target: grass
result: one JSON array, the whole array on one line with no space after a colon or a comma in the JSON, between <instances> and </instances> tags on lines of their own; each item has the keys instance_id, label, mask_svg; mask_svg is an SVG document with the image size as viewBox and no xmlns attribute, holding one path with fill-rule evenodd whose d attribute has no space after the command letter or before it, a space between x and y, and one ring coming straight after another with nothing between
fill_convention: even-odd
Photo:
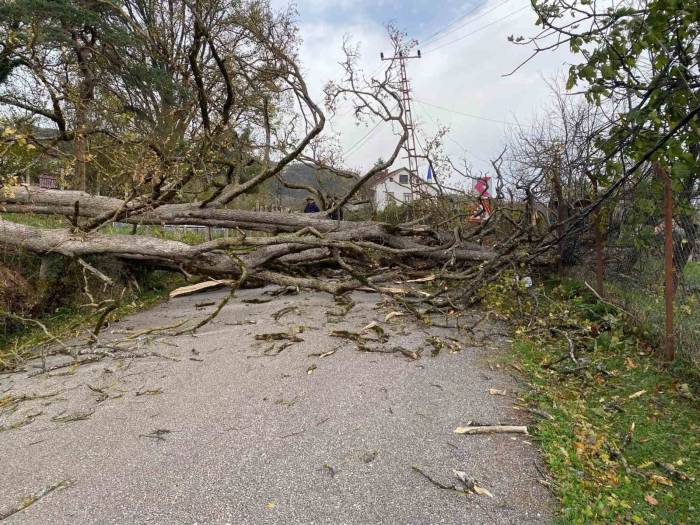
<instances>
[{"instance_id":1,"label":"grass","mask_svg":"<svg viewBox=\"0 0 700 525\"><path fill-rule=\"evenodd\" d=\"M24 317L36 316L36 320L44 324L50 333L62 339L69 339L95 322L99 314L92 309L79 306L89 301L81 291L84 285L80 271L76 271L76 265L53 264L48 286L39 283L35 292L40 294L43 304L28 306ZM47 336L37 323L0 319L0 356L0 370L11 367L34 354L34 349L48 340ZM147 308L159 300L170 290L184 281L181 277L166 272L152 271L137 272L140 291L130 291L119 307L110 314L109 319L114 319ZM138 226L137 233L163 239L174 240L192 244L199 244L209 239L205 229L166 228L147 226ZM0 263L20 273L31 282L38 275L40 259L32 254L17 251L0 255ZM51 216L7 213L0 215L2 219L41 228L64 228L68 226L67 219ZM105 233L131 235L132 226L114 224L105 228ZM98 300L119 295L121 288L98 293ZM219 230L213 230L214 239L225 234ZM101 283L95 283L93 293L101 288ZM98 263L87 258L88 262Z\"/></svg>"},{"instance_id":2,"label":"grass","mask_svg":"<svg viewBox=\"0 0 700 525\"><path fill-rule=\"evenodd\" d=\"M628 277L614 275L605 281L605 290L607 295L633 315L637 324L645 328L644 337L655 344L661 344L664 338L665 328L664 275L663 261L659 257L647 256L630 269ZM693 291L686 291L691 287L700 287L700 262L690 262L685 266L683 286L677 289L674 304L674 332L676 339L676 351L685 359L695 362L693 366L700 367L700 293ZM594 277L585 269L577 269L576 273L590 283L594 282Z\"/></svg>"},{"instance_id":3,"label":"grass","mask_svg":"<svg viewBox=\"0 0 700 525\"><path fill-rule=\"evenodd\" d=\"M625 523L652 524L697 524L700 513L700 487L697 482L683 480L660 464L670 465L678 472L697 477L700 472L700 379L697 370L682 361L667 367L658 358L653 347L642 337L643 328L629 325L618 311L598 302L576 283L554 282L533 291L519 290L511 284L499 284L491 290L486 302L516 324L516 337L509 359L526 377L531 387L522 401L552 415L537 422L534 435L552 479L552 489L562 505L556 522L563 524L592 524ZM565 331L574 341L578 365L565 360L551 368L542 367L567 354L567 342L551 328Z\"/></svg>"},{"instance_id":4,"label":"grass","mask_svg":"<svg viewBox=\"0 0 700 525\"><path fill-rule=\"evenodd\" d=\"M685 276L687 283L696 286L700 286L700 262L691 262L686 265L685 272Z\"/></svg>"},{"instance_id":5,"label":"grass","mask_svg":"<svg viewBox=\"0 0 700 525\"><path fill-rule=\"evenodd\" d=\"M147 309L161 301L169 291L183 283L183 278L174 274L163 272L151 272L141 279L141 291L123 299L121 305L111 312L108 319L113 321L130 314ZM27 323L21 329L6 333L0 332L0 370L12 368L25 359L30 358L36 355L36 348L49 340L43 330L34 323ZM59 307L50 314L43 315L37 319L43 324L51 334L63 340L76 336L81 332L93 326L99 314L91 309L85 308L72 304Z\"/></svg>"}]
</instances>

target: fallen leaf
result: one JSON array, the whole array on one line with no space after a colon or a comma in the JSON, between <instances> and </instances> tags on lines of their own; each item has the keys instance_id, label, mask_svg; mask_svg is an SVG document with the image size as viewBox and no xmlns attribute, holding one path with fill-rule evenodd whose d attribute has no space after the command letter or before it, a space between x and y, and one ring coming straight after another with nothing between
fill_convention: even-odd
<instances>
[{"instance_id":1,"label":"fallen leaf","mask_svg":"<svg viewBox=\"0 0 700 525\"><path fill-rule=\"evenodd\" d=\"M647 503L654 506L658 504L658 501L651 495L646 495L645 498L644 498Z\"/></svg>"},{"instance_id":2,"label":"fallen leaf","mask_svg":"<svg viewBox=\"0 0 700 525\"><path fill-rule=\"evenodd\" d=\"M639 366L629 357L627 357L625 361L627 369L635 369Z\"/></svg>"},{"instance_id":3,"label":"fallen leaf","mask_svg":"<svg viewBox=\"0 0 700 525\"><path fill-rule=\"evenodd\" d=\"M678 385L678 391L681 396L687 399L693 400L694 398L691 391L689 386L686 382L682 384Z\"/></svg>"},{"instance_id":4,"label":"fallen leaf","mask_svg":"<svg viewBox=\"0 0 700 525\"><path fill-rule=\"evenodd\" d=\"M385 316L385 322L387 322L393 318L396 317L404 316L405 314L401 312L396 311L392 311Z\"/></svg>"},{"instance_id":5,"label":"fallen leaf","mask_svg":"<svg viewBox=\"0 0 700 525\"><path fill-rule=\"evenodd\" d=\"M646 393L646 390L640 390L629 396L628 395L628 399L635 399L641 396Z\"/></svg>"},{"instance_id":6,"label":"fallen leaf","mask_svg":"<svg viewBox=\"0 0 700 525\"><path fill-rule=\"evenodd\" d=\"M505 389L501 390L492 388L488 390L491 395L507 396L507 390Z\"/></svg>"},{"instance_id":7,"label":"fallen leaf","mask_svg":"<svg viewBox=\"0 0 700 525\"><path fill-rule=\"evenodd\" d=\"M494 497L492 493L486 489L475 484L473 487L474 492L479 495L483 495L492 498Z\"/></svg>"},{"instance_id":8,"label":"fallen leaf","mask_svg":"<svg viewBox=\"0 0 700 525\"><path fill-rule=\"evenodd\" d=\"M651 474L650 479L650 480L654 483L662 484L668 486L673 486L673 483L667 478L663 476L656 474Z\"/></svg>"},{"instance_id":9,"label":"fallen leaf","mask_svg":"<svg viewBox=\"0 0 700 525\"><path fill-rule=\"evenodd\" d=\"M373 321L361 329L360 333L366 332L367 331L371 329L374 329L379 326L377 322L375 321Z\"/></svg>"}]
</instances>

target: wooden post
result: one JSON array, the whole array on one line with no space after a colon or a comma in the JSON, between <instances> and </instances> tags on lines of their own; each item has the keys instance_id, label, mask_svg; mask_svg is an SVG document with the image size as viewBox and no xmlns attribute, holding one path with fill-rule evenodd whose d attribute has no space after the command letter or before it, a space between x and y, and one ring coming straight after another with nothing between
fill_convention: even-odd
<instances>
[{"instance_id":1,"label":"wooden post","mask_svg":"<svg viewBox=\"0 0 700 525\"><path fill-rule=\"evenodd\" d=\"M663 207L664 211L665 259L665 333L664 358L668 361L672 361L674 357L673 309L674 284L673 247L673 203L672 182L670 177L665 169L658 161L654 166L656 173L661 179L664 185L664 192Z\"/></svg>"}]
</instances>

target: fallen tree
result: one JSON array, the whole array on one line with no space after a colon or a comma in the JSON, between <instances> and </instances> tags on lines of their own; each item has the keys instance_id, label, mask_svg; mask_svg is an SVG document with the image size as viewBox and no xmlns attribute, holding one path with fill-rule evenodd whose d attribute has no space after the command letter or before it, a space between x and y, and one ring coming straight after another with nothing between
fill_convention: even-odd
<instances>
[{"instance_id":1,"label":"fallen tree","mask_svg":"<svg viewBox=\"0 0 700 525\"><path fill-rule=\"evenodd\" d=\"M188 268L197 273L223 276L236 272L235 266L227 262L222 250L256 248L254 252L241 256L245 263L253 271L276 259L283 259L288 255L312 251L312 260L316 258L318 248L333 248L360 251L367 249L393 256L421 257L441 261L451 260L481 262L493 259L494 253L491 249L472 244L453 242L446 246L433 246L421 244L407 236L392 233L393 227L377 223L352 223L305 218L303 228L294 235L280 235L273 237L251 237L242 233L234 238L223 238L193 246L181 242L141 235L102 234L98 232L82 232L65 228L59 229L39 228L0 219L0 243L25 249L38 254L55 253L70 257L79 257L89 255L110 255L129 259L170 263ZM264 213L248 213L247 217L250 221L256 215L263 215L260 222L247 222L252 230L265 229L274 218L276 227L284 225L290 229L297 220L291 215ZM202 217L198 224L214 225ZM296 257L295 262L303 262L303 258Z\"/></svg>"}]
</instances>

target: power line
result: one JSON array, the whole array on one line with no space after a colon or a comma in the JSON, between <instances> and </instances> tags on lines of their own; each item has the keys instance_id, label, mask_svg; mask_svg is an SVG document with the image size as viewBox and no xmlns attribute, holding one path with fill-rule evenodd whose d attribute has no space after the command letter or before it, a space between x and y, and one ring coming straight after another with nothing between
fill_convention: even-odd
<instances>
[{"instance_id":1,"label":"power line","mask_svg":"<svg viewBox=\"0 0 700 525\"><path fill-rule=\"evenodd\" d=\"M487 163L488 161L482 158L475 154L469 149L465 147L455 139L452 136L449 132L446 134L446 138L452 142L460 148L463 152L468 154L480 161ZM424 112L437 128L439 128L439 123L432 115L428 110ZM417 100L416 101L425 109L425 104Z\"/></svg>"},{"instance_id":2,"label":"power line","mask_svg":"<svg viewBox=\"0 0 700 525\"><path fill-rule=\"evenodd\" d=\"M483 6L479 5L466 13L450 24L439 30L426 38L422 43L423 46L429 46L450 34L470 24L479 20L485 16L511 1L512 0L506 0L489 9L481 13L477 17L464 21L469 17L480 10ZM459 22L466 21L463 23Z\"/></svg>"},{"instance_id":3,"label":"power line","mask_svg":"<svg viewBox=\"0 0 700 525\"><path fill-rule=\"evenodd\" d=\"M434 48L429 50L429 52L434 52L438 50L453 44L462 40L479 32L503 21L515 15L524 10L529 8L530 6L526 5L517 10L494 21L466 34L445 43Z\"/></svg>"},{"instance_id":4,"label":"power line","mask_svg":"<svg viewBox=\"0 0 700 525\"><path fill-rule=\"evenodd\" d=\"M518 127L523 125L519 123L493 119L473 114L463 112L441 106L424 101L416 99L415 100L421 104L433 107L441 110L460 115L467 117L489 122L511 126Z\"/></svg>"},{"instance_id":5,"label":"power line","mask_svg":"<svg viewBox=\"0 0 700 525\"><path fill-rule=\"evenodd\" d=\"M351 146L345 151L345 155L348 156L352 155L358 151L363 146L365 141L374 133L382 122L384 122L383 120L379 120L368 132Z\"/></svg>"}]
</instances>

